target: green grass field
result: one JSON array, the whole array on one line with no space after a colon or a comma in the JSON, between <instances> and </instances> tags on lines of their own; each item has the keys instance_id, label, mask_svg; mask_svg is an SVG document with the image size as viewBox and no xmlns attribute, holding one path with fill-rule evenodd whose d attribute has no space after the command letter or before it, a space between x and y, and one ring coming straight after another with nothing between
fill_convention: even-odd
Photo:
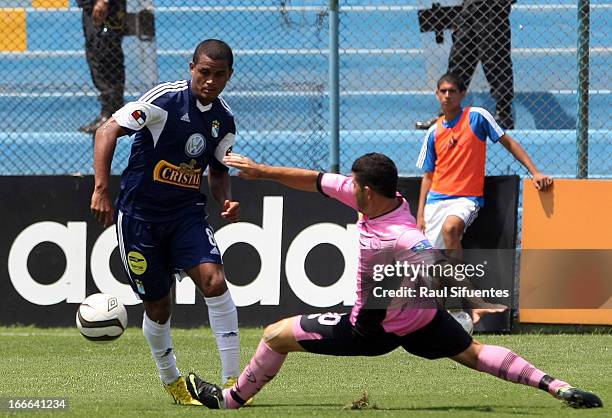
<instances>
[{"instance_id":1,"label":"green grass field","mask_svg":"<svg viewBox=\"0 0 612 418\"><path fill-rule=\"evenodd\" d=\"M542 369L577 386L596 392L603 399L605 407L597 410L572 410L540 390L506 382L460 366L449 360L428 361L409 355L401 350L376 358L338 358L293 352L275 379L256 397L254 406L238 411L210 411L204 408L176 406L163 389L140 329L132 326L119 340L103 345L92 343L80 336L76 328L44 329L28 327L0 327L0 398L6 408L7 398L64 397L68 399L69 410L51 414L65 416L190 416L239 414L245 416L425 416L437 417L558 416L612 416L612 335L607 332L596 334L559 334L482 335L477 337L480 341L509 347ZM193 370L206 379L218 381L220 367L215 345L208 328L186 330L177 328L173 333L179 368L185 372ZM246 363L254 351L261 334L261 329L242 329L242 364ZM359 398L365 390L369 393L371 407L360 411L342 410L344 406ZM35 415L22 411L10 416ZM37 417L50 412L36 412Z\"/></svg>"}]
</instances>

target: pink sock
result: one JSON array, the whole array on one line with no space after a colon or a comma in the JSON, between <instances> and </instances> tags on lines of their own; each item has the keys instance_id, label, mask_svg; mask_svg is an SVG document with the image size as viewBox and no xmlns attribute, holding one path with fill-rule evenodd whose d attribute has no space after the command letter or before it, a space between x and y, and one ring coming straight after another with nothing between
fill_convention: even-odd
<instances>
[{"instance_id":1,"label":"pink sock","mask_svg":"<svg viewBox=\"0 0 612 418\"><path fill-rule=\"evenodd\" d=\"M261 339L255 354L232 388L223 390L223 395L225 408L230 409L234 409L242 407L244 402L259 392L264 385L274 378L276 374L280 369L288 354L278 353L274 351Z\"/></svg>"},{"instance_id":2,"label":"pink sock","mask_svg":"<svg viewBox=\"0 0 612 418\"><path fill-rule=\"evenodd\" d=\"M566 382L553 378L535 367L524 359L506 348L498 346L484 345L479 355L478 359L477 370L488 373L502 379L517 383L536 387L547 391L555 396L557 391L560 387L571 386Z\"/></svg>"}]
</instances>

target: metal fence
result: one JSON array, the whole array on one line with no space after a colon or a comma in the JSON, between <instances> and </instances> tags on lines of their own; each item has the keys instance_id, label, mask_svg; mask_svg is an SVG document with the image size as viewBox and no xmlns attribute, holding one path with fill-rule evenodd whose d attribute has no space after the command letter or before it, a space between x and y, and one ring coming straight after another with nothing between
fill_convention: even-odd
<instances>
[{"instance_id":1,"label":"metal fence","mask_svg":"<svg viewBox=\"0 0 612 418\"><path fill-rule=\"evenodd\" d=\"M333 96L333 58L330 7L335 1L235 0L224 2L192 2L176 0L129 0L101 25L89 26L91 70L86 59L83 13L92 13L91 1L81 8L72 0L4 0L0 14L0 175L92 173L92 135L77 131L101 113L100 94L107 107L115 106L113 93L121 83L121 66L111 40L121 37L125 68L124 100L133 100L158 82L188 78L188 64L196 43L205 38L222 38L234 48L235 73L223 95L235 113L239 136L236 150L269 163L329 170L334 128L330 100ZM558 177L612 177L612 148L609 112L612 59L612 2L571 0L523 0L511 5L509 0L478 2L447 1L341 0L338 5L339 170L348 173L352 160L365 152L378 151L391 155L404 175L421 175L415 165L425 131L415 129L415 123L437 115L439 107L434 94L436 79L450 67L467 79L474 68L465 104L484 107L497 116L528 152L540 170ZM489 144L487 174L527 173L501 145ZM126 164L131 140L121 138L112 169L117 174Z\"/></svg>"}]
</instances>

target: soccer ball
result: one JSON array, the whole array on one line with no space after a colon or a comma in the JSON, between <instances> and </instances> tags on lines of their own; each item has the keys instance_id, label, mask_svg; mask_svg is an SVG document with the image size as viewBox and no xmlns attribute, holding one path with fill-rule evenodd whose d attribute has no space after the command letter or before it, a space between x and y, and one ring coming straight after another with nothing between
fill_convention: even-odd
<instances>
[{"instance_id":1,"label":"soccer ball","mask_svg":"<svg viewBox=\"0 0 612 418\"><path fill-rule=\"evenodd\" d=\"M458 311L454 312L449 312L454 319L461 324L464 329L468 334L472 335L474 329L474 325L470 315L467 312L463 311Z\"/></svg>"},{"instance_id":2,"label":"soccer ball","mask_svg":"<svg viewBox=\"0 0 612 418\"><path fill-rule=\"evenodd\" d=\"M89 296L82 302L77 311L76 316L76 325L82 335L89 340L97 342L106 342L114 340L122 335L127 325L127 312L124 305L114 296L102 293L98 293Z\"/></svg>"}]
</instances>

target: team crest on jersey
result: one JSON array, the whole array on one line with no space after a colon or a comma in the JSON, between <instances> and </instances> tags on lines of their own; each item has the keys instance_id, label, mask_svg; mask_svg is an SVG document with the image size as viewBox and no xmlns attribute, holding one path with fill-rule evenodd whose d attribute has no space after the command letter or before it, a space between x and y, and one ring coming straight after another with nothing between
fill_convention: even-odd
<instances>
[{"instance_id":1,"label":"team crest on jersey","mask_svg":"<svg viewBox=\"0 0 612 418\"><path fill-rule=\"evenodd\" d=\"M432 249L433 248L429 242L428 240L422 240L413 246L411 249L413 252L418 253L424 251L428 249Z\"/></svg>"},{"instance_id":2,"label":"team crest on jersey","mask_svg":"<svg viewBox=\"0 0 612 418\"><path fill-rule=\"evenodd\" d=\"M194 158L200 156L204 151L206 147L206 141L203 135L199 133L195 133L190 136L187 141L185 145L185 154L190 157Z\"/></svg>"},{"instance_id":3,"label":"team crest on jersey","mask_svg":"<svg viewBox=\"0 0 612 418\"><path fill-rule=\"evenodd\" d=\"M145 124L146 118L146 114L141 110L135 110L135 111L131 113L132 118L140 125L138 126L142 126Z\"/></svg>"},{"instance_id":4,"label":"team crest on jersey","mask_svg":"<svg viewBox=\"0 0 612 418\"><path fill-rule=\"evenodd\" d=\"M211 132L212 137L217 138L219 135L220 122L218 120L214 120L212 123Z\"/></svg>"}]
</instances>

